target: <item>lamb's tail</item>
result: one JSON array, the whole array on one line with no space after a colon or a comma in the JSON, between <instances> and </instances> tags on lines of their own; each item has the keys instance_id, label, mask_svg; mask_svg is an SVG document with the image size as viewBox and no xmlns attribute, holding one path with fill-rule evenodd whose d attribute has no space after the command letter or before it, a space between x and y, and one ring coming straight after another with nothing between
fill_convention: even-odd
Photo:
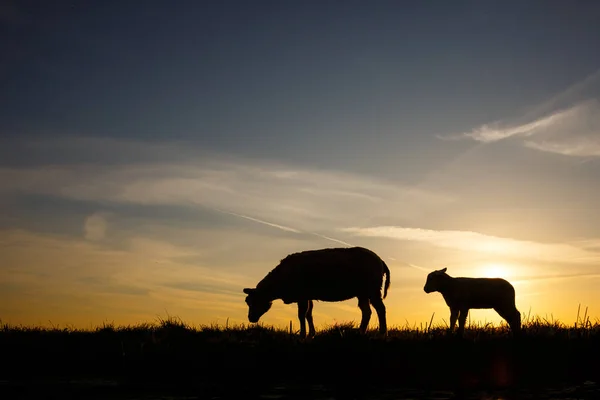
<instances>
[{"instance_id":1,"label":"lamb's tail","mask_svg":"<svg viewBox=\"0 0 600 400\"><path fill-rule=\"evenodd\" d=\"M385 299L387 295L388 289L390 286L390 271L388 267L384 261L382 260L380 261L382 262L384 269L384 273L386 276L386 278L384 288L383 298Z\"/></svg>"}]
</instances>

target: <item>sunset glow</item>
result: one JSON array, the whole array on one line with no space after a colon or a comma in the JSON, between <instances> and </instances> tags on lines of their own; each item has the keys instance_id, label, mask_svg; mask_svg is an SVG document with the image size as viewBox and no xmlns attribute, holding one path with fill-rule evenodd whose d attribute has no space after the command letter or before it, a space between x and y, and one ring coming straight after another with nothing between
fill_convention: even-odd
<instances>
[{"instance_id":1,"label":"sunset glow","mask_svg":"<svg viewBox=\"0 0 600 400\"><path fill-rule=\"evenodd\" d=\"M479 271L479 276L483 277L494 278L500 278L509 279L512 277L511 268L505 264L499 263L489 263L482 266Z\"/></svg>"}]
</instances>

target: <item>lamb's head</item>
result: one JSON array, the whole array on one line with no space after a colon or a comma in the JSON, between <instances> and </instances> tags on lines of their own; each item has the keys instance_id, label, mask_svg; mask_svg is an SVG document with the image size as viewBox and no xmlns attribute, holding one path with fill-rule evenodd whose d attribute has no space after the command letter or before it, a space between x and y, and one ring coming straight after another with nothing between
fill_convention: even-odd
<instances>
[{"instance_id":1,"label":"lamb's head","mask_svg":"<svg viewBox=\"0 0 600 400\"><path fill-rule=\"evenodd\" d=\"M445 283L450 277L446 274L447 268L442 268L444 269L434 271L428 274L425 286L424 287L424 292L429 293L439 291L443 288Z\"/></svg>"},{"instance_id":2,"label":"lamb's head","mask_svg":"<svg viewBox=\"0 0 600 400\"><path fill-rule=\"evenodd\" d=\"M272 305L272 300L264 296L261 292L256 290L256 288L244 288L243 292L247 294L246 300L245 301L249 307L248 318L251 323L255 323L259 321L260 317L266 313L270 309Z\"/></svg>"}]
</instances>

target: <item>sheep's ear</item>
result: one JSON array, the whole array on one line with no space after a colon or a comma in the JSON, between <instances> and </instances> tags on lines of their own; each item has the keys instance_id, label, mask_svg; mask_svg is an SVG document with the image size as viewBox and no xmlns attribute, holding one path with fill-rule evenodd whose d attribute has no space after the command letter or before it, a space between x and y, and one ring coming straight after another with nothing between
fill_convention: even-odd
<instances>
[{"instance_id":1,"label":"sheep's ear","mask_svg":"<svg viewBox=\"0 0 600 400\"><path fill-rule=\"evenodd\" d=\"M447 271L447 267L446 267L442 269L441 268L440 272L445 273Z\"/></svg>"},{"instance_id":2,"label":"sheep's ear","mask_svg":"<svg viewBox=\"0 0 600 400\"><path fill-rule=\"evenodd\" d=\"M254 288L244 288L243 291L244 293L249 294L253 293L256 289Z\"/></svg>"}]
</instances>

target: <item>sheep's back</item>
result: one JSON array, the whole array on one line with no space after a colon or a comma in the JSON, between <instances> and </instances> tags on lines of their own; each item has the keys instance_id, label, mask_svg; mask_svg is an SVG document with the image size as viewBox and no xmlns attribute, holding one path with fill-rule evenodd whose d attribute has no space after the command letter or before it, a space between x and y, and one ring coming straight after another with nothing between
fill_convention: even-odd
<instances>
[{"instance_id":1,"label":"sheep's back","mask_svg":"<svg viewBox=\"0 0 600 400\"><path fill-rule=\"evenodd\" d=\"M360 248L351 248L349 249L330 249L310 251L294 254L285 258L276 269L277 279L277 284L284 295L290 299L309 298L314 300L333 301L343 301L362 294L366 294L382 286L383 278L383 267L380 259L376 254L368 250Z\"/></svg>"}]
</instances>

